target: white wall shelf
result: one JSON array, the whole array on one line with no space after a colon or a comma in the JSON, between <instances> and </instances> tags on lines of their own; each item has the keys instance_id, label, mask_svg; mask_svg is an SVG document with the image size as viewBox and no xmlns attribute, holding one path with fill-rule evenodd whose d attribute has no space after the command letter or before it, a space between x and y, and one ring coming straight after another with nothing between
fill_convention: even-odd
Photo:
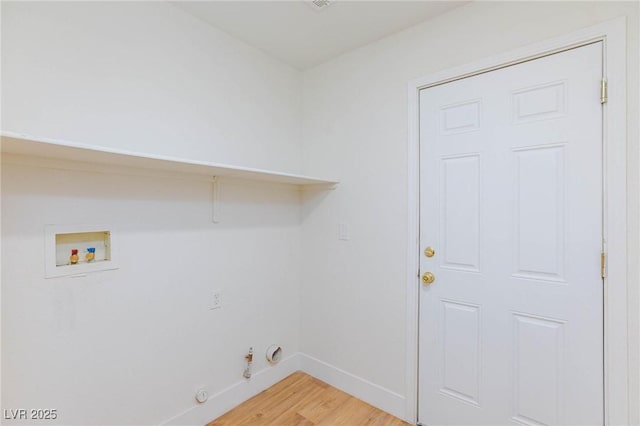
<instances>
[{"instance_id":1,"label":"white wall shelf","mask_svg":"<svg viewBox=\"0 0 640 426\"><path fill-rule=\"evenodd\" d=\"M237 178L295 185L305 187L316 186L325 187L333 187L339 183L333 180L279 172L210 162L128 151L39 137L33 137L29 135L3 131L1 134L2 154L14 154L110 165L208 176Z\"/></svg>"}]
</instances>

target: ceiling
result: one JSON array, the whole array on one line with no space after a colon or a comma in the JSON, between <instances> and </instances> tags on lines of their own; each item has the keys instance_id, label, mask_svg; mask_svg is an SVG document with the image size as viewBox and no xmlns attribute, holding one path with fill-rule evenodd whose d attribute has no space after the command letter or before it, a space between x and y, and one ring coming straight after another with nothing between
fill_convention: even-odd
<instances>
[{"instance_id":1,"label":"ceiling","mask_svg":"<svg viewBox=\"0 0 640 426\"><path fill-rule=\"evenodd\" d=\"M392 0L386 1L336 0L320 11L313 9L306 0L268 1L237 1L173 1L174 5L239 39L298 69L307 69L348 51L437 16L469 1L416 1Z\"/></svg>"}]
</instances>

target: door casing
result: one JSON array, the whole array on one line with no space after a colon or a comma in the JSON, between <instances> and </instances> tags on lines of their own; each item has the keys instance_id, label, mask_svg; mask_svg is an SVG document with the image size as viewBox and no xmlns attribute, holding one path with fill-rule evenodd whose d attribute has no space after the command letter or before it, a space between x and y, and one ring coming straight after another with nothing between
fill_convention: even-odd
<instances>
[{"instance_id":1,"label":"door casing","mask_svg":"<svg viewBox=\"0 0 640 426\"><path fill-rule=\"evenodd\" d=\"M418 407L418 361L419 254L419 92L423 89L541 57L598 41L602 41L604 46L603 73L608 83L608 99L603 108L603 166L604 238L607 255L604 300L604 395L605 425L628 424L629 412L628 390L627 279L627 201L626 168L618 165L626 163L626 24L624 18L618 18L575 32L477 62L446 70L410 82L408 88L409 110L408 165L408 238L407 297L406 420L417 423Z\"/></svg>"}]
</instances>

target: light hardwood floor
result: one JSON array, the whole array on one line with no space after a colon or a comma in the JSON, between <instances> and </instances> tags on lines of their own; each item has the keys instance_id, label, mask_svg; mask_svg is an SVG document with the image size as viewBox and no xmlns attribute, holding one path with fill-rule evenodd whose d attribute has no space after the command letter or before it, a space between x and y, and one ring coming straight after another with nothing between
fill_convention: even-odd
<instances>
[{"instance_id":1,"label":"light hardwood floor","mask_svg":"<svg viewBox=\"0 0 640 426\"><path fill-rule=\"evenodd\" d=\"M296 372L273 386L240 405L207 425L208 426L267 425L287 426L291 425L308 426L314 425L331 426L338 426L381 425L392 426L409 425L403 421L302 372Z\"/></svg>"}]
</instances>

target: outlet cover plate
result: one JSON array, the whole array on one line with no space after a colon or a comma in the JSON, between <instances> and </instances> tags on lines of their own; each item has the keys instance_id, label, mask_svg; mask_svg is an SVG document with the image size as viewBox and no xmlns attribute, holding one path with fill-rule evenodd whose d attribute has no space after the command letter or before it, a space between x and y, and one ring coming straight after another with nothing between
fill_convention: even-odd
<instances>
[{"instance_id":1,"label":"outlet cover plate","mask_svg":"<svg viewBox=\"0 0 640 426\"><path fill-rule=\"evenodd\" d=\"M218 309L222 307L221 295L221 291L216 290L212 292L211 297L211 303L210 308L211 310L216 309Z\"/></svg>"}]
</instances>

